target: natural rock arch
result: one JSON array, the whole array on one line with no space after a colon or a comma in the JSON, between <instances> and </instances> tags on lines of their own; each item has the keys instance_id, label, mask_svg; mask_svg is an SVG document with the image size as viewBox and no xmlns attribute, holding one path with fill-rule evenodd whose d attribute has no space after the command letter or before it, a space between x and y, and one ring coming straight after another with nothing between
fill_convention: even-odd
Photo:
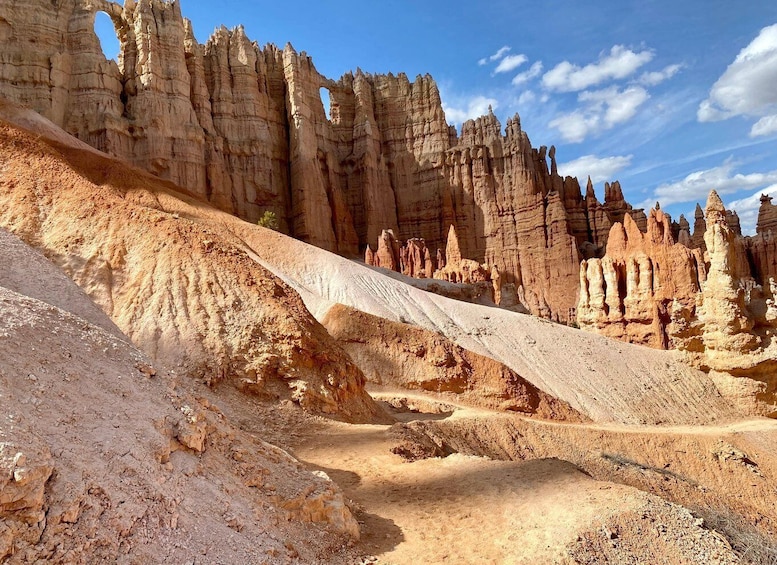
<instances>
[{"instance_id":1,"label":"natural rock arch","mask_svg":"<svg viewBox=\"0 0 777 565\"><path fill-rule=\"evenodd\" d=\"M122 51L122 46L116 24L108 13L102 10L98 10L94 14L93 28L98 39L98 42L104 55L107 60L111 60L118 61Z\"/></svg>"},{"instance_id":2,"label":"natural rock arch","mask_svg":"<svg viewBox=\"0 0 777 565\"><path fill-rule=\"evenodd\" d=\"M328 87L322 85L319 90L320 95L325 115L327 119L331 122L332 118L331 113L331 93Z\"/></svg>"}]
</instances>

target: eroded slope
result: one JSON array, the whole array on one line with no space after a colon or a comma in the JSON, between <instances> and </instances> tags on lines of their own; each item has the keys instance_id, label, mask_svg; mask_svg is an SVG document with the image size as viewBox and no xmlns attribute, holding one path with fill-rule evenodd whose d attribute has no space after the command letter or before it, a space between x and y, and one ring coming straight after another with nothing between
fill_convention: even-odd
<instances>
[{"instance_id":1,"label":"eroded slope","mask_svg":"<svg viewBox=\"0 0 777 565\"><path fill-rule=\"evenodd\" d=\"M283 451L229 425L217 407L185 391L171 375L157 374L148 357L135 348L64 274L47 264L43 257L0 230L0 261L4 271L0 288L0 557L10 563L179 562L204 559L210 562L349 562L345 546L359 531L336 486L310 472ZM29 291L59 305L55 306L19 293ZM17 280L16 292L3 286L8 279ZM72 313L91 312L92 321ZM303 545L286 540L315 540ZM38 275L24 282L24 272Z\"/></svg>"},{"instance_id":2,"label":"eroded slope","mask_svg":"<svg viewBox=\"0 0 777 565\"><path fill-rule=\"evenodd\" d=\"M372 420L379 413L363 389L364 376L308 312L298 295L247 255L242 243L218 225L207 226L183 216L160 203L170 188L156 179L77 144L63 144L61 131L34 114L5 106L7 116L29 116L25 125L38 127L50 144L7 125L0 126L0 223L43 252L76 281L135 343L156 360L214 384L226 378L254 394L291 399L312 411L357 421Z\"/></svg>"}]
</instances>

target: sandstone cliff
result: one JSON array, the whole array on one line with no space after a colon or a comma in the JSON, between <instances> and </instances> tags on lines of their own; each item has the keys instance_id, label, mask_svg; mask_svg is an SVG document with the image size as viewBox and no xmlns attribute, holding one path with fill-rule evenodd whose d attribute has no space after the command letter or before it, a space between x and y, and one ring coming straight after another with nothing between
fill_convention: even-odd
<instances>
[{"instance_id":1,"label":"sandstone cliff","mask_svg":"<svg viewBox=\"0 0 777 565\"><path fill-rule=\"evenodd\" d=\"M187 197L160 180L93 150L57 143L55 126L38 118L36 136L12 127L0 120L0 145L6 174L0 179L0 224L42 250L83 288L125 333L154 360L214 385L224 380L252 394L290 400L311 411L350 420L372 420L380 412L363 389L364 376L306 310L299 296L250 258L239 239L223 228L204 228L187 219L194 209L209 208L200 201L183 202ZM30 111L12 116L21 120L35 118ZM5 117L15 109L0 106ZM183 207L169 212L170 205Z\"/></svg>"},{"instance_id":2,"label":"sandstone cliff","mask_svg":"<svg viewBox=\"0 0 777 565\"><path fill-rule=\"evenodd\" d=\"M764 404L755 411L766 413L774 412L777 383L772 373L776 367L773 337L777 323L774 235L769 223L773 217L769 198L763 198L756 237L742 237L737 216L726 209L714 190L709 197L703 219L696 214L696 228L692 238L688 233L688 222L677 224L680 243L675 243L668 219L660 210L651 210L647 234L642 234L629 218L611 229L605 257L582 262L580 272L581 290L576 319L581 327L623 340L666 349L675 348L685 351L694 364L705 369L756 379L757 398ZM704 228L704 250L695 247L698 231ZM730 382L721 387L731 387Z\"/></svg>"},{"instance_id":3,"label":"sandstone cliff","mask_svg":"<svg viewBox=\"0 0 777 565\"><path fill-rule=\"evenodd\" d=\"M647 233L643 234L631 218L626 216L623 224L617 223L610 229L605 258L582 261L580 269L580 299L577 310L577 322L582 328L593 329L611 337L660 348L669 348L671 344L668 329L671 310L681 310L687 312L694 309L696 295L706 277L705 265L701 252L674 242L668 217L661 210L651 210L647 222Z\"/></svg>"},{"instance_id":4,"label":"sandstone cliff","mask_svg":"<svg viewBox=\"0 0 777 565\"><path fill-rule=\"evenodd\" d=\"M357 71L334 81L319 74L308 56L291 48L261 47L247 38L242 28L218 29L203 46L195 40L191 24L183 18L179 4L153 0L127 0L123 6L109 2L14 0L0 4L0 20L7 36L0 59L0 95L29 106L88 143L188 189L220 208L254 222L268 209L277 215L282 231L320 247L355 258L389 228L398 239L423 238L428 250L443 248L450 225L456 226L463 258L496 267L505 282L516 284L523 303L535 313L565 321L576 303L579 258L602 256L610 226L630 213L644 229L644 214L625 203L618 183L605 186L605 204L598 203L591 186L584 197L576 180L558 176L554 148L533 149L516 116L503 130L493 113L465 124L460 135L447 125L436 83L427 75L411 81L404 74L372 75ZM105 60L93 28L96 10L110 14L122 47L118 62ZM331 120L326 116L318 91L329 89Z\"/></svg>"}]
</instances>

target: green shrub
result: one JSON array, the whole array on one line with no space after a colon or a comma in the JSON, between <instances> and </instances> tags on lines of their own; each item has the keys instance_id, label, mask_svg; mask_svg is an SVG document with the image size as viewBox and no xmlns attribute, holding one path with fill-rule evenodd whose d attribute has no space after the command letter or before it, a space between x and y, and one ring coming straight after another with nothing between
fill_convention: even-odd
<instances>
[{"instance_id":1,"label":"green shrub","mask_svg":"<svg viewBox=\"0 0 777 565\"><path fill-rule=\"evenodd\" d=\"M274 212L266 210L257 222L257 225L266 228L274 230L278 230L279 226L278 220Z\"/></svg>"}]
</instances>

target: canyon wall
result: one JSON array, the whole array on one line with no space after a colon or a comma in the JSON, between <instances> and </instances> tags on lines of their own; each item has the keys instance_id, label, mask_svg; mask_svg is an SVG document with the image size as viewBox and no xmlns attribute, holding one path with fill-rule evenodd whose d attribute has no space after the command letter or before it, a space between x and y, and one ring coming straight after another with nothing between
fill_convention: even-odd
<instances>
[{"instance_id":1,"label":"canyon wall","mask_svg":"<svg viewBox=\"0 0 777 565\"><path fill-rule=\"evenodd\" d=\"M579 260L602 255L611 225L630 215L645 229L646 216L627 205L617 182L606 186L605 203L598 203L590 182L584 195L575 179L557 174L554 148L533 148L516 115L503 129L493 114L465 123L460 135L447 123L436 84L430 76L370 75L358 70L335 81L320 75L306 53L270 45L262 48L247 38L242 28L216 30L204 46L195 39L191 23L182 16L179 3L156 0L127 0L123 6L103 0L10 0L0 4L0 96L27 105L87 143L190 190L220 208L254 223L267 210L275 212L281 231L328 250L356 258L390 228L399 240L422 237L429 250L443 249L450 226L457 228L462 256L486 265L521 290L522 301L534 313L566 322L577 301ZM97 11L109 14L122 47L117 61L105 59L93 26ZM322 87L330 92L330 114L328 118L319 95Z\"/></svg>"},{"instance_id":2,"label":"canyon wall","mask_svg":"<svg viewBox=\"0 0 777 565\"><path fill-rule=\"evenodd\" d=\"M698 205L693 237L684 218L676 225L660 210L650 210L646 233L642 233L629 216L611 228L604 257L582 261L580 269L580 298L577 311L577 321L582 327L623 340L663 348L676 348L696 352L716 349L720 328L734 328L723 332L730 347L747 352L755 341L751 334L772 325L767 315L773 303L777 266L776 232L773 227L777 217L777 210L768 196L763 196L755 236L742 237L737 214L726 210L716 192L711 191L704 213ZM710 307L725 298L730 306Z\"/></svg>"},{"instance_id":3,"label":"canyon wall","mask_svg":"<svg viewBox=\"0 0 777 565\"><path fill-rule=\"evenodd\" d=\"M777 256L773 226L776 208L769 197L762 197L756 236L742 237L737 216L726 210L718 195L711 191L703 218L696 217L697 228L691 238L686 227L679 228L680 242L675 241L668 218L659 210L650 210L647 234L641 233L629 218L611 229L604 258L582 261L580 269L580 299L577 311L577 322L582 328L626 341L667 349L682 350L692 363L722 378L721 390L743 387L741 383L733 385L730 376L756 380L755 399L764 405L757 411L766 415L777 415L777 342L773 341L777 330ZM695 247L697 234L703 225L704 248Z\"/></svg>"},{"instance_id":4,"label":"canyon wall","mask_svg":"<svg viewBox=\"0 0 777 565\"><path fill-rule=\"evenodd\" d=\"M580 267L580 298L577 310L577 323L582 327L622 340L665 349L671 346L668 327L672 311L688 312L694 308L696 295L707 275L702 252L674 241L669 217L660 210L651 210L647 222L647 232L643 233L629 216L625 216L623 224L617 223L611 227L604 258L584 260Z\"/></svg>"}]
</instances>

